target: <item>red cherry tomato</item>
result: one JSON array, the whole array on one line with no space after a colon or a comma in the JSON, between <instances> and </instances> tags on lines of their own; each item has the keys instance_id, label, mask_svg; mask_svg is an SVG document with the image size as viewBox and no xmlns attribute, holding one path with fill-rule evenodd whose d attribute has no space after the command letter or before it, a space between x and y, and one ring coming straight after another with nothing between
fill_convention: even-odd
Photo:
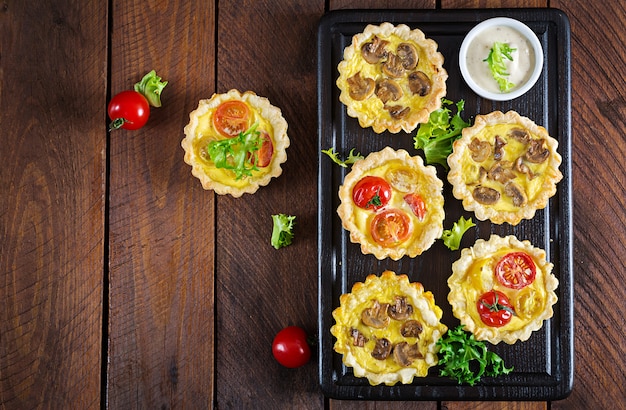
<instances>
[{"instance_id":1,"label":"red cherry tomato","mask_svg":"<svg viewBox=\"0 0 626 410\"><path fill-rule=\"evenodd\" d=\"M503 285L512 289L520 289L526 287L534 281L536 274L536 267L532 258L526 252L513 252L507 254L498 261L495 268L495 274L498 281Z\"/></svg>"},{"instance_id":2,"label":"red cherry tomato","mask_svg":"<svg viewBox=\"0 0 626 410\"><path fill-rule=\"evenodd\" d=\"M403 211L398 209L389 209L376 214L371 222L370 231L373 239L379 244L384 247L393 247L405 241L410 236L411 228L409 216Z\"/></svg>"},{"instance_id":3,"label":"red cherry tomato","mask_svg":"<svg viewBox=\"0 0 626 410\"><path fill-rule=\"evenodd\" d=\"M386 206L391 197L391 186L385 179L375 176L367 176L363 178L354 186L352 194L354 202L359 208L376 210Z\"/></svg>"},{"instance_id":4,"label":"red cherry tomato","mask_svg":"<svg viewBox=\"0 0 626 410\"><path fill-rule=\"evenodd\" d=\"M261 136L263 143L261 147L257 152L257 166L262 168L267 166L270 164L273 154L273 144L271 138L267 132L263 132Z\"/></svg>"},{"instance_id":5,"label":"red cherry tomato","mask_svg":"<svg viewBox=\"0 0 626 410\"><path fill-rule=\"evenodd\" d=\"M509 323L512 318L515 314L514 309L506 295L500 291L492 290L480 296L477 302L477 309L481 319L486 325L494 327L501 327Z\"/></svg>"},{"instance_id":6,"label":"red cherry tomato","mask_svg":"<svg viewBox=\"0 0 626 410\"><path fill-rule=\"evenodd\" d=\"M108 108L108 114L111 120L110 129L114 129L123 128L129 130L135 130L144 126L148 120L150 113L150 109L148 101L141 93L133 90L127 90L119 93L114 96L109 103Z\"/></svg>"},{"instance_id":7,"label":"red cherry tomato","mask_svg":"<svg viewBox=\"0 0 626 410\"><path fill-rule=\"evenodd\" d=\"M246 131L250 126L250 109L244 102L237 100L229 100L220 104L213 115L212 119L215 129L221 134L230 138L235 137L241 133Z\"/></svg>"},{"instance_id":8,"label":"red cherry tomato","mask_svg":"<svg viewBox=\"0 0 626 410\"><path fill-rule=\"evenodd\" d=\"M311 354L311 349L307 342L307 336L304 330L297 326L288 326L277 333L273 341L272 350L274 358L282 365L289 368L295 368L303 366L310 360Z\"/></svg>"},{"instance_id":9,"label":"red cherry tomato","mask_svg":"<svg viewBox=\"0 0 626 410\"><path fill-rule=\"evenodd\" d=\"M415 193L411 193L404 196L404 200L409 206L418 219L421 221L424 219L426 212L426 207L424 202L422 198L419 194Z\"/></svg>"}]
</instances>

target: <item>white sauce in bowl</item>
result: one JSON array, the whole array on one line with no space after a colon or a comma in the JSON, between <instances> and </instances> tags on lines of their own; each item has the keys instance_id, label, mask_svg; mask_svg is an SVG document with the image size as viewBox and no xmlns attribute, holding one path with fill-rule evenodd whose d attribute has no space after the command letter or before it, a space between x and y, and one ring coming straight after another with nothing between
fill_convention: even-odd
<instances>
[{"instance_id":1,"label":"white sauce in bowl","mask_svg":"<svg viewBox=\"0 0 626 410\"><path fill-rule=\"evenodd\" d=\"M513 91L523 85L529 80L535 65L535 58L533 50L527 39L517 30L511 27L505 26L494 26L484 30L475 37L468 47L466 59L467 69L473 80L483 89L495 93L500 93L501 91L490 70L488 62L484 61L488 56L494 42L506 43L512 48L516 50L511 53L513 60L504 59L509 74L506 78L515 85L508 92Z\"/></svg>"}]
</instances>

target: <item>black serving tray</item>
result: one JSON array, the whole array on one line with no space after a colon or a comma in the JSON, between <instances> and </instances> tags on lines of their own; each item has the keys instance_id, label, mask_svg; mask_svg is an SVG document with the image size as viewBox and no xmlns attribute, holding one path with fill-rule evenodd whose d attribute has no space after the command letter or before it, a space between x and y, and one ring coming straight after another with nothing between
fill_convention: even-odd
<instances>
[{"instance_id":1,"label":"black serving tray","mask_svg":"<svg viewBox=\"0 0 626 410\"><path fill-rule=\"evenodd\" d=\"M329 331L333 324L332 311L339 306L339 296L350 291L354 283L364 281L369 273L379 274L388 269L422 283L425 289L433 292L436 302L443 310L443 321L450 329L459 324L447 300L447 279L451 272L451 265L460 255L460 251L451 251L439 240L420 257L378 261L373 255L362 255L359 245L351 243L336 212L339 203L338 190L348 170L333 163L325 154L319 153L318 197L319 203L318 247L319 269L319 376L323 393L331 398L370 400L554 400L566 397L571 391L573 383L573 277L572 236L570 32L568 17L557 9L492 9L488 10L345 10L328 13L320 20L318 36L318 90L319 150L333 147L344 157L352 148L364 155L388 146L405 149L410 153L424 155L413 147L413 134L380 134L360 127L357 120L347 116L345 107L339 101L339 91L335 83L338 76L337 66L342 59L344 48L351 43L353 35L363 31L366 25L387 22L418 28L437 42L445 59L444 68L448 71L447 98L453 101L465 99L464 120L499 109L504 112L512 109L545 127L553 138L558 139L564 177L550 203L531 220L526 220L515 226L477 221L474 215L463 210L460 202L453 197L443 167L437 166L438 175L444 182L445 212L444 229L449 229L460 216L471 217L478 225L466 233L460 248L470 247L478 238L488 239L492 233L503 236L511 234L544 249L559 281L558 299L553 317L527 341L509 345L502 343L487 347L504 358L506 364L515 368L511 374L495 378L484 378L476 386L460 385L454 380L439 376L439 367L433 367L426 378L416 378L411 385L370 386L367 379L354 377L352 369L343 366L340 355L333 351L334 338ZM472 27L485 19L500 16L515 18L527 24L538 36L544 49L544 67L539 82L526 94L509 102L495 102L482 99L470 90L460 75L458 53L462 40Z\"/></svg>"}]
</instances>

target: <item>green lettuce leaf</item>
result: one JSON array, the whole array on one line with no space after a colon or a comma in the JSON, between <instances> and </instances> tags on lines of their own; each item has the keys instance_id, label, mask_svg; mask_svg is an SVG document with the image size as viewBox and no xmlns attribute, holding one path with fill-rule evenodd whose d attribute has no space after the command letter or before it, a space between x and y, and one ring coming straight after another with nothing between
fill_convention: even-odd
<instances>
[{"instance_id":1,"label":"green lettuce leaf","mask_svg":"<svg viewBox=\"0 0 626 410\"><path fill-rule=\"evenodd\" d=\"M167 81L162 81L161 77L156 74L155 70L152 70L143 77L142 80L134 85L134 90L140 93L146 97L150 105L154 107L162 107L161 98L161 94L164 88L168 83Z\"/></svg>"},{"instance_id":2,"label":"green lettuce leaf","mask_svg":"<svg viewBox=\"0 0 626 410\"><path fill-rule=\"evenodd\" d=\"M454 250L459 249L460 243L463 236L466 231L470 228L476 226L473 222L471 218L467 219L466 220L462 215L458 221L454 223L452 229L443 231L442 238L444 243L449 249Z\"/></svg>"},{"instance_id":3,"label":"green lettuce leaf","mask_svg":"<svg viewBox=\"0 0 626 410\"><path fill-rule=\"evenodd\" d=\"M273 225L273 229L271 239L271 245L276 249L287 246L291 244L294 236L293 232L293 228L295 223L295 216L293 216L282 214L278 214L276 215L272 215Z\"/></svg>"}]
</instances>

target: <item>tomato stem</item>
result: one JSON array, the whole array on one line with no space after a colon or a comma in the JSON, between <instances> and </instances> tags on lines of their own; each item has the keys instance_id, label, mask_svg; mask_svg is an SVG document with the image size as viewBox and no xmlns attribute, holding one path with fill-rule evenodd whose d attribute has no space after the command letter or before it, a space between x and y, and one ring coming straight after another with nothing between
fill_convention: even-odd
<instances>
[{"instance_id":1,"label":"tomato stem","mask_svg":"<svg viewBox=\"0 0 626 410\"><path fill-rule=\"evenodd\" d=\"M129 122L126 119L122 118L118 118L114 120L109 124L109 131L113 131L114 130L119 129L127 122Z\"/></svg>"}]
</instances>

